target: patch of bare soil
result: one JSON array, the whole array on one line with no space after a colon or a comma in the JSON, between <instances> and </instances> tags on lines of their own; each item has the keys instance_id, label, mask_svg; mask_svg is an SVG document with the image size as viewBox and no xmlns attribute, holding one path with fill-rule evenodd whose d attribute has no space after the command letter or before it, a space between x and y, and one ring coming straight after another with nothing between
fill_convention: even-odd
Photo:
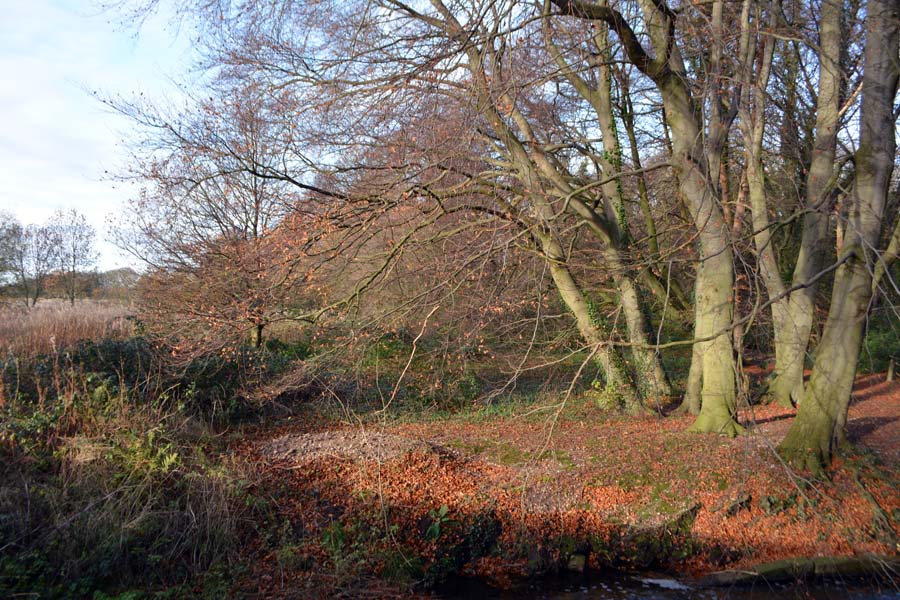
<instances>
[{"instance_id":1,"label":"patch of bare soil","mask_svg":"<svg viewBox=\"0 0 900 600\"><path fill-rule=\"evenodd\" d=\"M383 462L417 450L427 450L428 446L422 442L398 435L365 428L358 428L312 433L287 434L260 444L259 454L271 459L299 462L316 458L342 458L357 461L372 461Z\"/></svg>"}]
</instances>

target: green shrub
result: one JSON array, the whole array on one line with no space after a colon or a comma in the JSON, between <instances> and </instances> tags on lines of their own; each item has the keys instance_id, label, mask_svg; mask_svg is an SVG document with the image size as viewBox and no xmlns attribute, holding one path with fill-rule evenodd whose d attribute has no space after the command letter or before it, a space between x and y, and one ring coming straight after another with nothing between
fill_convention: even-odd
<instances>
[{"instance_id":1,"label":"green shrub","mask_svg":"<svg viewBox=\"0 0 900 600\"><path fill-rule=\"evenodd\" d=\"M876 318L871 320L864 339L860 355L859 371L868 373L883 372L887 370L889 361L893 358L895 363L900 362L900 323L886 318Z\"/></svg>"}]
</instances>

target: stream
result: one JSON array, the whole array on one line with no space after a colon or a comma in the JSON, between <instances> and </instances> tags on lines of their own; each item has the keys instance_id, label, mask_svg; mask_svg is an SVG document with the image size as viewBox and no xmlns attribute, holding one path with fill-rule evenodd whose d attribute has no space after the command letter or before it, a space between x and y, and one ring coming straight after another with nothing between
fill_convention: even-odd
<instances>
[{"instance_id":1,"label":"stream","mask_svg":"<svg viewBox=\"0 0 900 600\"><path fill-rule=\"evenodd\" d=\"M643 575L635 576L622 574L616 577L606 577L587 575L577 580L547 578L509 590L497 590L477 580L461 579L450 582L438 592L438 597L448 600L458 600L478 598L505 600L543 599L549 600L747 600L799 599L810 600L900 600L900 582L882 583L869 581L831 580L785 584L760 583L753 586L739 587L702 588L664 576Z\"/></svg>"}]
</instances>

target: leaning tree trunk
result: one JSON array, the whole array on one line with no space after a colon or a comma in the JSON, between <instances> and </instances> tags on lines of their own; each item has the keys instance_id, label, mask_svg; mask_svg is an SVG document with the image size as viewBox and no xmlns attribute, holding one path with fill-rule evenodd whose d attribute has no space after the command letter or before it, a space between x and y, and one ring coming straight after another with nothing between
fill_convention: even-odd
<instances>
[{"instance_id":1,"label":"leaning tree trunk","mask_svg":"<svg viewBox=\"0 0 900 600\"><path fill-rule=\"evenodd\" d=\"M603 198L602 208L607 228L602 231L592 228L603 247L603 259L615 282L631 345L631 368L642 398L646 400L671 395L671 388L658 352L651 347L644 301L622 255L630 243L622 183L620 178L623 162L612 100L612 75L607 61L600 61L597 87L592 87L570 65L552 39L548 21L545 21L545 42L559 68L576 90L593 108L600 128L603 151L597 158L604 181L600 186ZM605 55L609 50L607 26L601 24L594 36L594 42L600 55ZM652 272L645 271L641 274L643 280L650 283L651 290L664 297L666 293ZM576 214L583 205L576 201L567 203Z\"/></svg>"},{"instance_id":2,"label":"leaning tree trunk","mask_svg":"<svg viewBox=\"0 0 900 600\"><path fill-rule=\"evenodd\" d=\"M735 367L731 335L733 320L733 259L729 236L730 229L717 202L717 194L708 163L701 114L688 86L687 73L674 37L675 17L664 4L653 0L639 0L657 58L647 63L634 46L637 40L622 29L616 29L634 62L655 80L662 97L672 134L672 161L682 194L689 206L694 224L697 229L701 256L696 285L696 308L695 339L702 366L701 410L690 430L697 432L713 432L734 437L742 430L736 419ZM726 127L727 118L715 124ZM718 164L714 173L718 177Z\"/></svg>"},{"instance_id":3,"label":"leaning tree trunk","mask_svg":"<svg viewBox=\"0 0 900 600\"><path fill-rule=\"evenodd\" d=\"M650 347L650 342L647 332L647 325L637 288L629 277L621 277L616 281L619 292L619 297L625 317L631 344L632 364L637 386L645 401L662 396L671 396L671 388L661 362L659 354Z\"/></svg>"},{"instance_id":4,"label":"leaning tree trunk","mask_svg":"<svg viewBox=\"0 0 900 600\"><path fill-rule=\"evenodd\" d=\"M603 184L602 191L607 203L609 221L615 224L613 242L605 253L617 287L631 343L632 368L639 391L645 400L671 395L671 389L658 352L649 347L648 325L646 321L643 301L633 279L625 271L625 265L618 248L628 245L630 237L626 217L625 200L621 179L616 179ZM602 61L599 66L600 81L592 100L600 127L604 152L598 159L606 177L622 172L622 157L612 100L612 77L609 65ZM601 53L608 52L608 41L607 28L602 25L594 39Z\"/></svg>"},{"instance_id":5,"label":"leaning tree trunk","mask_svg":"<svg viewBox=\"0 0 900 600\"><path fill-rule=\"evenodd\" d=\"M898 73L897 57L900 46L900 3L896 0L870 0L867 5L867 34L862 92L860 139L855 158L857 172L852 195L845 241L835 279L830 307L822 340L818 346L813 373L796 418L779 450L793 465L819 471L829 464L837 442L843 439L843 432L859 355L868 305L872 292L873 249L878 246L895 152L893 101L897 91Z\"/></svg>"},{"instance_id":6,"label":"leaning tree trunk","mask_svg":"<svg viewBox=\"0 0 900 600\"><path fill-rule=\"evenodd\" d=\"M741 127L745 141L746 172L753 229L753 239L759 272L770 299L775 342L776 374L784 371L787 362L794 360L798 349L787 345L786 332L795 332L797 324L791 322L790 299L786 294L786 288L780 274L772 236L772 225L769 220L765 176L762 157L765 122L766 91L768 87L775 45L775 37L766 36L762 52L757 60L756 42L757 36L750 33L751 16L745 3L745 11L742 17L742 55L744 76L743 95L739 110ZM778 15L777 6L771 6L769 14L768 29L776 28ZM779 402L787 406L791 405L789 396L778 398ZM800 352L801 366L805 346Z\"/></svg>"},{"instance_id":7,"label":"leaning tree trunk","mask_svg":"<svg viewBox=\"0 0 900 600\"><path fill-rule=\"evenodd\" d=\"M634 110L630 96L631 92L626 75L622 75L620 85L622 99L621 114L625 131L629 142L632 165L637 173L638 200L646 231L650 255L649 259L652 264L662 266L664 255L660 251L657 229L652 212L646 180L643 170L635 128ZM682 312L691 306L690 300L678 281L671 278L672 270L671 263L667 263L659 278L648 265L641 273L641 281L656 295L664 301L669 301L677 311ZM666 281L664 286L660 279Z\"/></svg>"},{"instance_id":8,"label":"leaning tree trunk","mask_svg":"<svg viewBox=\"0 0 900 600\"><path fill-rule=\"evenodd\" d=\"M800 402L803 396L803 370L810 333L813 325L816 290L813 279L821 271L828 243L828 221L834 186L836 142L840 119L842 80L841 58L842 52L842 3L838 0L825 0L822 4L819 31L819 81L813 154L806 182L806 199L800 250L792 277L792 291L787 299L786 314L774 319L775 373L768 387L768 397L783 405Z\"/></svg>"},{"instance_id":9,"label":"leaning tree trunk","mask_svg":"<svg viewBox=\"0 0 900 600\"><path fill-rule=\"evenodd\" d=\"M819 471L829 463L835 446L844 436L840 426L844 421L848 407L859 355L868 303L871 293L870 265L861 246L848 248L843 257L847 260L838 270L832 296L832 302L823 337L818 348L814 370L796 419L780 447L782 454L797 467Z\"/></svg>"},{"instance_id":10,"label":"leaning tree trunk","mask_svg":"<svg viewBox=\"0 0 900 600\"><path fill-rule=\"evenodd\" d=\"M583 293L569 270L561 247L549 232L540 232L539 236L553 281L564 303L575 318L579 332L595 353L596 360L604 375L606 392L609 396L612 404L621 404L628 412L637 413L644 409L633 381L625 368L624 361L619 351L608 343L607 337L593 320Z\"/></svg>"}]
</instances>

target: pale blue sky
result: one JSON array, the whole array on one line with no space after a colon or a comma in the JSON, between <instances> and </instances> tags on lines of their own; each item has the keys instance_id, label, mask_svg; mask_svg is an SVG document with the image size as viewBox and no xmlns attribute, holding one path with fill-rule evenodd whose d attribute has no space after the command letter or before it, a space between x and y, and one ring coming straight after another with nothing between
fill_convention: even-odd
<instances>
[{"instance_id":1,"label":"pale blue sky","mask_svg":"<svg viewBox=\"0 0 900 600\"><path fill-rule=\"evenodd\" d=\"M154 98L178 94L169 79L183 75L190 66L190 48L185 36L174 36L165 16L153 17L137 33L118 24L115 15L101 12L91 0L0 0L0 189L0 209L12 212L22 223L41 223L57 209L75 208L84 213L97 230L102 270L135 263L107 242L107 216L116 213L135 189L105 180L105 172L121 171L128 156L120 141L128 135L129 123L104 107L89 93L95 90L115 95L142 93Z\"/></svg>"}]
</instances>

